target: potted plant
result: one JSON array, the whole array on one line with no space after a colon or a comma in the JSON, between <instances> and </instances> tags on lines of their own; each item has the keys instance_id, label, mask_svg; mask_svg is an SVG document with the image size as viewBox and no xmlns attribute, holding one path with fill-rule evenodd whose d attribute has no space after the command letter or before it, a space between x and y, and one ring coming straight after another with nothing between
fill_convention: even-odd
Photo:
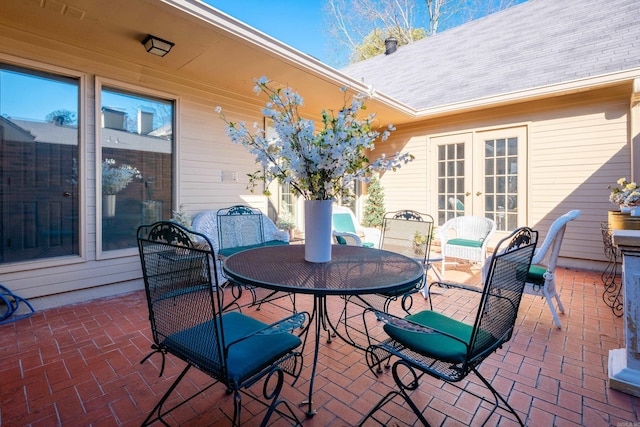
<instances>
[{"instance_id":1,"label":"potted plant","mask_svg":"<svg viewBox=\"0 0 640 427\"><path fill-rule=\"evenodd\" d=\"M276 226L280 229L289 232L290 238L291 239L295 238L294 237L295 222L291 214L287 211L282 211L278 216L276 222Z\"/></svg>"},{"instance_id":2,"label":"potted plant","mask_svg":"<svg viewBox=\"0 0 640 427\"><path fill-rule=\"evenodd\" d=\"M375 141L384 141L393 129L392 125L379 132L376 128L373 114L363 116L367 94L355 94L349 99L346 95L342 106L336 110L322 110L318 121L303 118L298 108L303 105L303 98L290 88L275 88L265 76L255 81L254 91L269 98L261 113L272 122L277 137L268 139L264 129L256 127L252 133L243 122L228 121L219 106L215 109L226 124L226 133L233 142L245 146L255 157L261 168L250 176L249 188L253 189L261 181L265 183L265 189L274 180L291 186L294 192L306 199L304 204L305 226L305 259L312 262L328 262L331 257L331 208L333 201L351 195L350 188L355 181L370 182L373 172L394 171L413 159L412 155L406 153L388 157L382 156L370 162L367 156L375 147Z\"/></svg>"},{"instance_id":3,"label":"potted plant","mask_svg":"<svg viewBox=\"0 0 640 427\"><path fill-rule=\"evenodd\" d=\"M609 211L608 218L609 229L631 229L636 230L640 229L640 189L635 182L629 182L624 178L620 178L617 182L617 186L608 188L612 190L609 197L610 201L620 208L620 211Z\"/></svg>"}]
</instances>

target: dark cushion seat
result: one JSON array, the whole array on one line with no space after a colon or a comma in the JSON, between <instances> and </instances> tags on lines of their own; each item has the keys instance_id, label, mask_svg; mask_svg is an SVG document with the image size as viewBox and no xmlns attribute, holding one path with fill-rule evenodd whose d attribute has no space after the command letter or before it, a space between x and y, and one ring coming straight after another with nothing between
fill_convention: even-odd
<instances>
[{"instance_id":1,"label":"dark cushion seat","mask_svg":"<svg viewBox=\"0 0 640 427\"><path fill-rule=\"evenodd\" d=\"M228 377L238 384L260 371L263 367L271 364L301 344L300 337L287 332L252 336L234 345L230 345L227 361L228 365ZM214 341L217 334L212 331L217 325L211 320L168 336L163 342L163 344L205 372L211 372L219 375L220 366L216 361L221 359L216 354L219 345ZM239 338L247 336L269 325L239 312L229 312L222 315L223 332L226 342L231 343Z\"/></svg>"},{"instance_id":2,"label":"dark cushion seat","mask_svg":"<svg viewBox=\"0 0 640 427\"><path fill-rule=\"evenodd\" d=\"M439 313L430 310L426 310L404 318L420 325L444 332L457 338L463 342L437 332L427 333L423 330L409 331L395 326L391 323L383 325L385 332L393 339L423 355L436 359L454 363L461 363L466 359L468 348L464 343L470 343L473 326L453 319ZM481 335L488 333L480 330Z\"/></svg>"}]
</instances>

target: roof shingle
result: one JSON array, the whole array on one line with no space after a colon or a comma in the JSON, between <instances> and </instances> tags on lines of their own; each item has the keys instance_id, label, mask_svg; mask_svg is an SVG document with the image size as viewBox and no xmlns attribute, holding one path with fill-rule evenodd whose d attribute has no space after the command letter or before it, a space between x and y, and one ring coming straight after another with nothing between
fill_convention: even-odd
<instances>
[{"instance_id":1,"label":"roof shingle","mask_svg":"<svg viewBox=\"0 0 640 427\"><path fill-rule=\"evenodd\" d=\"M611 0L604 4L599 0L530 0L527 2L399 48L392 55L382 55L346 67L343 72L416 109L423 109L556 84L640 67L640 3L636 0Z\"/></svg>"}]
</instances>

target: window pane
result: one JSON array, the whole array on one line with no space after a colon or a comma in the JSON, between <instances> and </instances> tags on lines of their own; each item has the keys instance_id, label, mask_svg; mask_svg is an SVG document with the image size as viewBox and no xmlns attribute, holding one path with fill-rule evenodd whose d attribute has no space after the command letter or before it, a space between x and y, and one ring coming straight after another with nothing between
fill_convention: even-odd
<instances>
[{"instance_id":1,"label":"window pane","mask_svg":"<svg viewBox=\"0 0 640 427\"><path fill-rule=\"evenodd\" d=\"M136 230L139 225L152 223L158 220L171 218L172 203L173 161L172 157L174 112L173 102L105 87L102 91L102 129L101 133L102 153L102 249L106 251L136 246Z\"/></svg>"},{"instance_id":2,"label":"window pane","mask_svg":"<svg viewBox=\"0 0 640 427\"><path fill-rule=\"evenodd\" d=\"M2 243L0 247L0 263L15 262L79 254L79 215L78 194L79 178L78 174L79 144L78 120L79 102L79 81L75 79L8 65L0 64L0 183L0 229L2 233Z\"/></svg>"}]
</instances>

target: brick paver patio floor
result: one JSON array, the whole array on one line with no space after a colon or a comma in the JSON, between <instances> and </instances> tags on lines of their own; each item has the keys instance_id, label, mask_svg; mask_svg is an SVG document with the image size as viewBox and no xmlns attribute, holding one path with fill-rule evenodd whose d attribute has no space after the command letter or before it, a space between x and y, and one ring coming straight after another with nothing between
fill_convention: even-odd
<instances>
[{"instance_id":1,"label":"brick paver patio floor","mask_svg":"<svg viewBox=\"0 0 640 427\"><path fill-rule=\"evenodd\" d=\"M138 426L184 365L169 355L164 375L159 377L160 357L156 355L143 365L139 363L150 351L150 331L144 292L137 292L37 312L32 317L0 326L0 426ZM607 388L608 351L623 346L623 319L614 316L601 297L603 288L599 272L559 269L557 281L567 313L562 315L563 329L555 328L545 301L539 296L525 295L519 314L516 331L511 341L483 364L480 369L507 398L528 426L639 426L640 399ZM302 409L295 409L305 426L352 426L389 390L392 380L389 371L377 378L368 370L362 353L336 339L327 345L323 336L313 401L318 414L307 420ZM487 413L487 404L435 379L424 377L415 393L427 419L435 426L479 425ZM168 419L173 425L188 426L228 425L232 402L222 386L215 386L178 410ZM305 349L305 368L299 381L293 389L288 382L283 393L295 407L307 394L313 346L311 341ZM473 302L447 294L433 296L436 308L460 317L473 308ZM409 408L396 405L389 407L388 425L418 425ZM241 417L245 426L259 425L265 408L245 398ZM178 391L185 394L208 384L208 377L192 369ZM447 271L447 279L477 283L477 272L468 268ZM268 303L260 311L244 310L266 320L275 320L287 312ZM513 419L499 410L487 425L516 426ZM310 310L311 297L298 296L298 308ZM414 309L428 308L427 301L418 297ZM338 313L341 301L331 300L330 311ZM275 417L271 425L286 425L283 419Z\"/></svg>"}]
</instances>

